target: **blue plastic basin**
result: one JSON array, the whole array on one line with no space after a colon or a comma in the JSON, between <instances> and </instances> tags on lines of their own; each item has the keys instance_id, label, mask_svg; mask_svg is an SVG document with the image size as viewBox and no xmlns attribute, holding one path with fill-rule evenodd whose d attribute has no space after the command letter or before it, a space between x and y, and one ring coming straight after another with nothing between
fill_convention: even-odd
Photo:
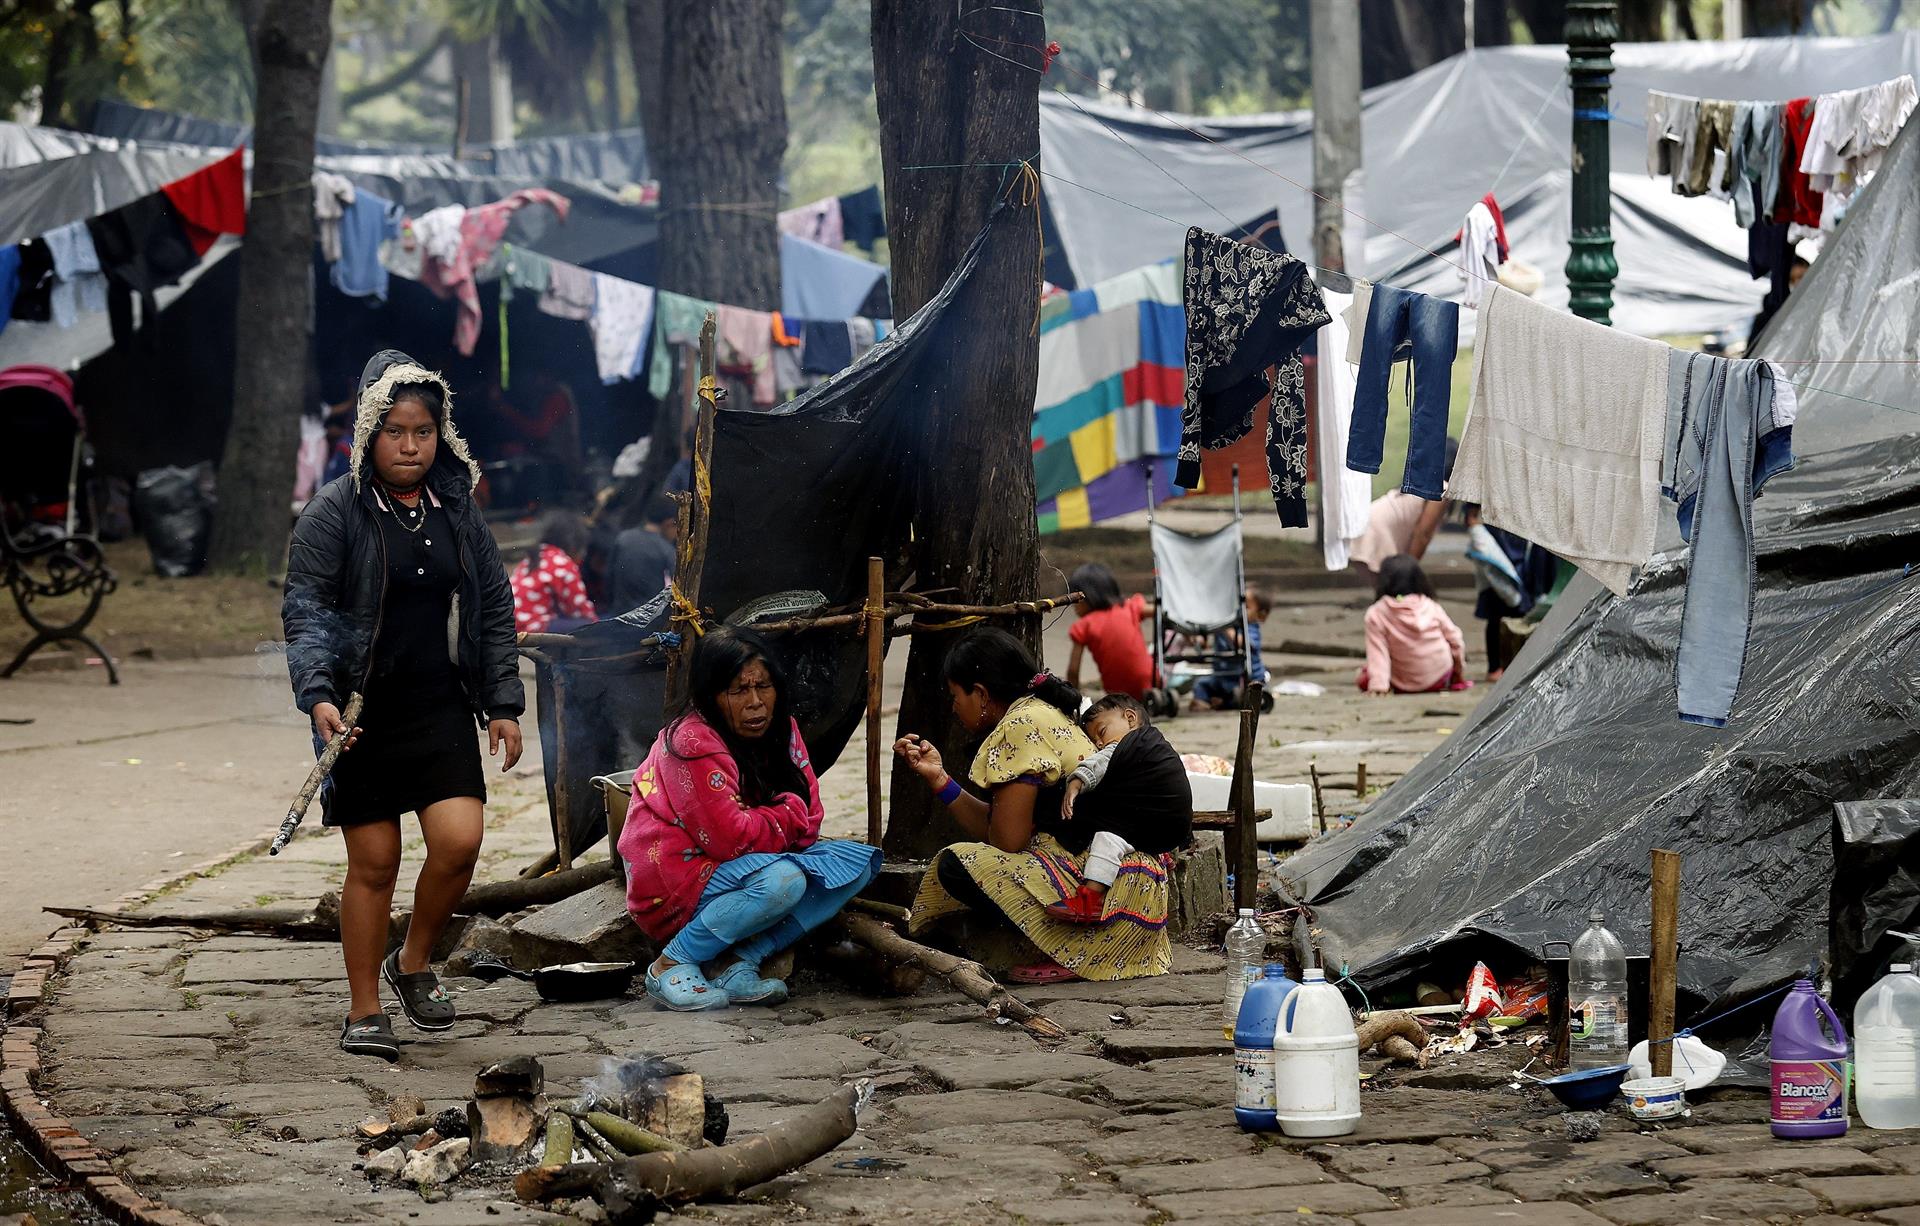
<instances>
[{"instance_id":1,"label":"blue plastic basin","mask_svg":"<svg viewBox=\"0 0 1920 1226\"><path fill-rule=\"evenodd\" d=\"M1629 1071L1629 1065L1622 1064L1564 1074L1541 1082L1569 1110L1584 1111L1604 1109L1617 1094Z\"/></svg>"}]
</instances>

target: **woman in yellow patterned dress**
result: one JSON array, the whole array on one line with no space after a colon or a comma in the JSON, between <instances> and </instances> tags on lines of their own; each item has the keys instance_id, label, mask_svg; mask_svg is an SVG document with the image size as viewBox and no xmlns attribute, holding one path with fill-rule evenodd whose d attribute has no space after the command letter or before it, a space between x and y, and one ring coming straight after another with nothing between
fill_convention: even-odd
<instances>
[{"instance_id":1,"label":"woman in yellow patterned dress","mask_svg":"<svg viewBox=\"0 0 1920 1226\"><path fill-rule=\"evenodd\" d=\"M1100 923L1076 924L1053 920L1044 909L1077 893L1092 831L1060 818L1060 802L1068 777L1095 749L1075 721L1081 698L1069 685L1041 669L1016 638L999 629L981 629L958 641L947 656L945 672L955 716L971 733L986 733L968 773L970 790L948 775L938 748L914 734L896 741L895 752L935 791L961 828L979 841L954 844L939 852L922 882L909 927L914 932L965 908L1005 916L1048 960L1014 969L1009 977L1019 982L1052 982L1067 979L1114 980L1162 974L1170 967L1168 867L1162 857L1134 852L1123 860Z\"/></svg>"}]
</instances>

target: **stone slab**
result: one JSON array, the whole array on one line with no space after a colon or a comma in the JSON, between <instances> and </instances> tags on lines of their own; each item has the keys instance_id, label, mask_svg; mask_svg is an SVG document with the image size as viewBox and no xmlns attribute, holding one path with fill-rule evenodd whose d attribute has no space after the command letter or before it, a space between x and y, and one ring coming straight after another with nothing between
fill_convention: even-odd
<instances>
[{"instance_id":1,"label":"stone slab","mask_svg":"<svg viewBox=\"0 0 1920 1226\"><path fill-rule=\"evenodd\" d=\"M1678 1192L1612 1198L1592 1204L1591 1211L1620 1226L1672 1226L1704 1220L1731 1221L1758 1221L1778 1216L1803 1216L1820 1212L1821 1204L1812 1194L1796 1187L1730 1179L1699 1181Z\"/></svg>"},{"instance_id":2,"label":"stone slab","mask_svg":"<svg viewBox=\"0 0 1920 1226\"><path fill-rule=\"evenodd\" d=\"M1403 1164L1379 1169L1350 1173L1349 1178L1358 1183L1388 1191L1419 1189L1422 1195L1436 1185L1481 1178L1491 1174L1490 1169L1479 1163L1456 1160L1450 1162L1416 1165Z\"/></svg>"},{"instance_id":3,"label":"stone slab","mask_svg":"<svg viewBox=\"0 0 1920 1226\"><path fill-rule=\"evenodd\" d=\"M1811 1178L1799 1181L1802 1188L1820 1197L1835 1213L1850 1214L1897 1207L1920 1206L1920 1176L1902 1175Z\"/></svg>"},{"instance_id":4,"label":"stone slab","mask_svg":"<svg viewBox=\"0 0 1920 1226\"><path fill-rule=\"evenodd\" d=\"M1214 1190L1162 1196L1152 1202L1174 1220L1210 1222L1222 1217L1265 1212L1271 1221L1286 1221L1303 1212L1347 1215L1393 1209L1393 1203L1382 1191L1350 1184L1322 1183L1301 1186L1247 1190Z\"/></svg>"},{"instance_id":5,"label":"stone slab","mask_svg":"<svg viewBox=\"0 0 1920 1226\"><path fill-rule=\"evenodd\" d=\"M339 947L329 944L297 945L283 944L281 948L269 950L201 951L189 956L180 980L186 986L227 982L278 983L339 977L343 971Z\"/></svg>"},{"instance_id":6,"label":"stone slab","mask_svg":"<svg viewBox=\"0 0 1920 1226\"><path fill-rule=\"evenodd\" d=\"M887 1117L905 1127L930 1130L972 1124L1001 1125L1034 1121L1073 1120L1099 1121L1114 1114L1111 1108L1080 1102L1067 1101L1048 1095L1017 1091L969 1090L937 1095L902 1097L886 1104Z\"/></svg>"},{"instance_id":7,"label":"stone slab","mask_svg":"<svg viewBox=\"0 0 1920 1226\"><path fill-rule=\"evenodd\" d=\"M1179 1193L1285 1187L1332 1181L1330 1177L1309 1159L1269 1149L1261 1153L1170 1165L1126 1167L1115 1174L1117 1185L1136 1195L1155 1197Z\"/></svg>"},{"instance_id":8,"label":"stone slab","mask_svg":"<svg viewBox=\"0 0 1920 1226\"><path fill-rule=\"evenodd\" d=\"M1766 1147L1750 1147L1740 1152L1692 1155L1681 1158L1657 1159L1647 1165L1653 1173L1670 1180L1753 1178L1772 1178L1787 1174L1842 1176L1890 1174L1896 1169L1858 1150L1842 1147L1802 1147L1796 1144L1776 1142Z\"/></svg>"},{"instance_id":9,"label":"stone slab","mask_svg":"<svg viewBox=\"0 0 1920 1226\"><path fill-rule=\"evenodd\" d=\"M1512 1204L1497 1211L1489 1211L1486 1207L1462 1206L1412 1209L1361 1214L1355 1219L1359 1226L1605 1226L1605 1220L1578 1206L1562 1204Z\"/></svg>"}]
</instances>

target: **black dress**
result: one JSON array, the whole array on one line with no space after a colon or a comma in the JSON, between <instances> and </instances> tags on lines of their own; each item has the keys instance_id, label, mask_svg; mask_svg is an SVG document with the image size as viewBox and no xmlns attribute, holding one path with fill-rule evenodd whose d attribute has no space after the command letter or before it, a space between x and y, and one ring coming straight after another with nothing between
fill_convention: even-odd
<instances>
[{"instance_id":1,"label":"black dress","mask_svg":"<svg viewBox=\"0 0 1920 1226\"><path fill-rule=\"evenodd\" d=\"M376 515L386 555L386 586L359 726L364 730L351 752L342 755L331 777L324 822L331 827L393 819L451 797L486 798L476 722L460 683L449 640L452 601L460 580L460 559L449 514L423 497L415 509L391 499L392 511L382 510Z\"/></svg>"}]
</instances>

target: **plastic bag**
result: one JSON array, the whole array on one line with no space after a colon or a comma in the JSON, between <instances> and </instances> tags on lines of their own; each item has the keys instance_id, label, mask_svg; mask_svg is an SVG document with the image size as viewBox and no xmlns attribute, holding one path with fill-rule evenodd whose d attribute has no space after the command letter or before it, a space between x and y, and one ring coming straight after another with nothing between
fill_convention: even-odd
<instances>
[{"instance_id":1,"label":"plastic bag","mask_svg":"<svg viewBox=\"0 0 1920 1226\"><path fill-rule=\"evenodd\" d=\"M1484 962L1476 962L1468 979L1463 1005L1462 1017L1466 1020L1478 1020L1502 1014L1505 1007L1498 984L1493 974Z\"/></svg>"},{"instance_id":2,"label":"plastic bag","mask_svg":"<svg viewBox=\"0 0 1920 1226\"><path fill-rule=\"evenodd\" d=\"M1543 978L1530 977L1501 985L1500 990L1505 1006L1502 1016L1524 1018L1545 1017L1548 1009L1548 986Z\"/></svg>"},{"instance_id":3,"label":"plastic bag","mask_svg":"<svg viewBox=\"0 0 1920 1226\"><path fill-rule=\"evenodd\" d=\"M148 542L154 569L162 577L184 577L199 573L205 567L215 499L214 465L203 461L189 467L171 466L144 470L136 478L133 498L134 510Z\"/></svg>"}]
</instances>

